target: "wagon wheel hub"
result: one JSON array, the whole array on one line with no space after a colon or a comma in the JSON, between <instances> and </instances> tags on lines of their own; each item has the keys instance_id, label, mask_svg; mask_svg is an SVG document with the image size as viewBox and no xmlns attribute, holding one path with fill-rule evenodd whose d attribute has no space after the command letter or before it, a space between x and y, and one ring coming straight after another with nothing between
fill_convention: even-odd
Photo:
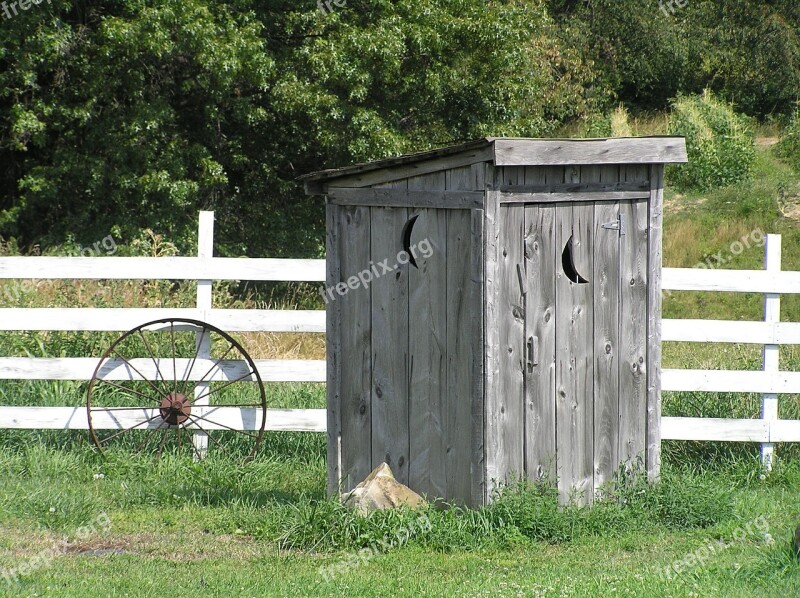
<instances>
[{"instance_id":1,"label":"wagon wheel hub","mask_svg":"<svg viewBox=\"0 0 800 598\"><path fill-rule=\"evenodd\" d=\"M160 407L160 414L163 420L172 426L179 425L185 422L191 414L191 400L183 394L179 393L170 393L163 398Z\"/></svg>"}]
</instances>

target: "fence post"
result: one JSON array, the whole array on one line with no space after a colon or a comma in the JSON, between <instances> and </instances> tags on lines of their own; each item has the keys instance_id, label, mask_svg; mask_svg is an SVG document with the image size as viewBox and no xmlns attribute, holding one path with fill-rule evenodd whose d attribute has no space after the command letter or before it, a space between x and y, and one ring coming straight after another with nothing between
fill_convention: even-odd
<instances>
[{"instance_id":1,"label":"fence post","mask_svg":"<svg viewBox=\"0 0 800 598\"><path fill-rule=\"evenodd\" d=\"M776 274L781 271L781 235L768 234L765 249L766 255L765 260L766 271ZM780 294L767 293L765 296L764 321L770 323L776 323L780 321ZM779 372L779 345L764 345L763 354L763 371L774 373ZM778 420L778 394L768 393L762 396L762 412L761 416L763 420ZM768 442L761 445L761 460L764 470L770 471L774 462L774 443Z\"/></svg>"},{"instance_id":2,"label":"fence post","mask_svg":"<svg viewBox=\"0 0 800 598\"><path fill-rule=\"evenodd\" d=\"M198 241L198 258L209 258L213 256L214 211L200 211L199 216ZM212 309L212 280L197 280L197 291L196 308L202 312ZM203 459L207 455L208 437L204 431L196 430L192 439L195 449L195 460ZM210 382L200 382L195 386L194 395L194 405L200 406L209 404L208 393ZM196 341L197 359L210 359L210 339L208 335L201 336L199 332Z\"/></svg>"}]
</instances>

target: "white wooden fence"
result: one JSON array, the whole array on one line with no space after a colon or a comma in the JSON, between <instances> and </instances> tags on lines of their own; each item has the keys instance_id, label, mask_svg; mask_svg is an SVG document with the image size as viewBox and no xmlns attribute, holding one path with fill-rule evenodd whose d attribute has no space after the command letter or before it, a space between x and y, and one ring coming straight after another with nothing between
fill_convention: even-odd
<instances>
[{"instance_id":1,"label":"white wooden fence","mask_svg":"<svg viewBox=\"0 0 800 598\"><path fill-rule=\"evenodd\" d=\"M46 308L42 309L0 308L0 331L126 331L144 322L169 316L203 320L229 332L325 332L325 311L217 309L211 303L211 283L216 280L285 281L325 282L325 260L212 258L213 212L203 212L200 218L198 257L0 257L0 279L158 279L199 281L197 307L185 309ZM687 370L666 368L662 375L663 391L747 392L763 394L761 418L748 420L672 417L662 417L662 438L680 440L760 442L766 467L771 464L773 445L778 442L800 442L800 421L778 419L778 394L800 393L800 373L779 370L778 347L782 344L800 344L800 323L779 322L780 294L800 293L800 272L781 272L781 241L779 235L768 235L766 247L767 269L759 271L664 268L663 285L666 291L714 291L764 293L765 297L765 320L756 322L707 320L662 320L662 341L764 344L764 363L762 371ZM98 361L94 358L40 358L0 357L0 379L65 380L89 380ZM86 410L81 407L0 406L0 428L37 429L88 429ZM325 360L255 360L264 382L326 382ZM325 409L267 409L267 430L325 432ZM241 416L234 424L246 430L254 418ZM119 427L109 418L108 427Z\"/></svg>"},{"instance_id":2,"label":"white wooden fence","mask_svg":"<svg viewBox=\"0 0 800 598\"><path fill-rule=\"evenodd\" d=\"M325 332L325 311L233 309L215 309L212 304L211 284L213 280L286 281L321 282L325 280L324 260L223 258L212 257L213 235L213 212L200 212L198 257L0 257L0 279L145 279L194 280L198 282L196 308L179 309L53 308L0 308L0 331L126 331L148 321L170 317L195 319L207 322L229 332ZM0 357L0 379L55 380L89 380L98 362L97 358L48 358ZM88 429L86 407L0 406L0 428L33 429ZM325 360L254 360L263 382L326 382ZM267 409L266 429L288 431L326 431L325 409ZM256 418L242 408L240 417L226 418L225 424L240 429L253 429ZM120 428L139 422L132 421L121 422L118 415L106 418L104 425L94 422L95 427ZM124 373L120 367L120 379L138 379L134 372ZM145 420L149 414L144 412L129 416ZM154 367L149 376L154 381L157 374Z\"/></svg>"},{"instance_id":3,"label":"white wooden fence","mask_svg":"<svg viewBox=\"0 0 800 598\"><path fill-rule=\"evenodd\" d=\"M763 393L761 418L746 420L707 418L662 417L662 439L739 441L762 443L762 462L767 469L771 467L775 442L800 442L800 421L778 419L778 394L800 394L800 372L786 372L779 369L779 346L783 344L800 344L800 323L780 321L780 294L800 294L800 272L781 272L781 236L768 234L766 245L766 269L761 271L686 269L665 268L663 272L664 290L741 292L765 294L764 321L662 320L662 341L672 341L757 344L764 346L762 371L697 370L667 369L662 372L662 390L757 393Z\"/></svg>"}]
</instances>

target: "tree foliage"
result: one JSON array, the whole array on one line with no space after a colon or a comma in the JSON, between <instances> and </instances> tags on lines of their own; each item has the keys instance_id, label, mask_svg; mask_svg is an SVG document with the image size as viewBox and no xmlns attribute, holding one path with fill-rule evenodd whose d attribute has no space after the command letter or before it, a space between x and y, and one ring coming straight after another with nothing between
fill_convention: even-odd
<instances>
[{"instance_id":1,"label":"tree foliage","mask_svg":"<svg viewBox=\"0 0 800 598\"><path fill-rule=\"evenodd\" d=\"M3 166L0 235L56 243L70 233L89 239L117 230L129 238L145 226L159 229L187 249L198 209L216 209L222 244L230 252L306 255L320 253L321 203L304 197L294 178L304 172L485 135L543 135L568 118L580 115L603 96L595 84L593 66L573 50L561 47L543 3L485 2L480 0L372 2L354 0L324 16L314 5L281 2L182 0L147 2L131 0L118 3L45 3L3 24L0 155Z\"/></svg>"},{"instance_id":2,"label":"tree foliage","mask_svg":"<svg viewBox=\"0 0 800 598\"><path fill-rule=\"evenodd\" d=\"M69 237L88 244L114 231L127 241L149 227L164 235L184 251L190 250L198 209L215 209L220 252L253 255L320 255L323 223L321 200L305 197L295 179L306 172L489 135L548 136L569 120L607 112L621 101L632 111L666 107L673 96L710 88L749 113L789 112L800 91L798 60L800 12L793 0L716 2L695 0L672 16L630 0L351 0L324 13L310 0L51 0L0 21L0 237L15 237L21 245L61 243Z\"/></svg>"}]
</instances>

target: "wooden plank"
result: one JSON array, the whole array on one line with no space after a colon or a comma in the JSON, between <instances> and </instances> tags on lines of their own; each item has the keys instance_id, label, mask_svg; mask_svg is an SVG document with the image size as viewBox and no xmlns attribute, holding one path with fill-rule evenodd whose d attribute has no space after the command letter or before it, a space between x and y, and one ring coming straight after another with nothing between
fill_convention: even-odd
<instances>
[{"instance_id":1,"label":"wooden plank","mask_svg":"<svg viewBox=\"0 0 800 598\"><path fill-rule=\"evenodd\" d=\"M435 170L441 171L466 165L459 162L466 156L470 158L468 164L491 159L491 140L484 138L452 146L386 158L336 169L330 169L314 172L297 178L306 183L307 193L315 193L314 189L308 190L309 183L324 184L325 181L331 181L379 170L394 172L393 169L407 164L413 166L420 162L424 162L437 165ZM403 178L425 174L429 172L417 172L413 170L396 178ZM377 179L374 184L385 183L395 179Z\"/></svg>"},{"instance_id":2,"label":"wooden plank","mask_svg":"<svg viewBox=\"0 0 800 598\"><path fill-rule=\"evenodd\" d=\"M338 417L341 434L341 441L339 449L341 462L341 491L349 491L364 479L373 468L372 447L373 404L372 387L372 323L370 318L371 302L371 290L368 286L360 285L335 301L338 311L333 311L330 316L339 318L338 334L340 379L338 390L340 394L339 415L331 414L332 419ZM340 278L342 283L369 267L372 256L370 246L372 233L370 207L342 207L339 212L339 220L335 233L338 237Z\"/></svg>"},{"instance_id":3,"label":"wooden plank","mask_svg":"<svg viewBox=\"0 0 800 598\"><path fill-rule=\"evenodd\" d=\"M704 342L786 345L793 344L800 344L800 323L794 322L765 322L691 319L662 319L662 341Z\"/></svg>"},{"instance_id":4,"label":"wooden plank","mask_svg":"<svg viewBox=\"0 0 800 598\"><path fill-rule=\"evenodd\" d=\"M645 463L649 480L654 481L659 477L661 457L661 399L662 377L661 361L662 269L663 256L662 239L662 227L664 166L654 165L649 168L649 179L652 185L652 191L648 206L648 216L649 232L648 236L647 339L646 373L647 383L646 434L646 459Z\"/></svg>"},{"instance_id":5,"label":"wooden plank","mask_svg":"<svg viewBox=\"0 0 800 598\"><path fill-rule=\"evenodd\" d=\"M477 507L483 504L481 479L482 458L476 461L476 450L482 449L482 415L475 420L476 390L481 385L475 376L482 372L481 317L482 305L480 301L482 264L480 231L473 231L473 225L482 226L483 211L469 212L447 212L446 217L446 239L447 253L445 289L446 305L446 341L445 436L444 455L446 482L446 499L449 503ZM448 190L470 189L477 175L472 166L448 170L446 183ZM476 439L476 428L480 431L481 441ZM473 445L479 441L478 449Z\"/></svg>"},{"instance_id":6,"label":"wooden plank","mask_svg":"<svg viewBox=\"0 0 800 598\"><path fill-rule=\"evenodd\" d=\"M800 294L800 272L783 271L777 274L761 270L740 270L677 268L664 268L662 281L664 290L747 292L754 293L789 294Z\"/></svg>"},{"instance_id":7,"label":"wooden plank","mask_svg":"<svg viewBox=\"0 0 800 598\"><path fill-rule=\"evenodd\" d=\"M214 213L209 211L201 211L199 215L198 241L197 258L213 258L213 248ZM196 296L196 306L198 310L208 311L212 309L213 304L212 280L205 279L197 281ZM195 332L196 352L197 357L202 360L208 360L211 354L211 338L205 331ZM205 457L208 447L208 437L205 431L198 430L193 433L192 441L194 449L193 459L200 460ZM200 407L209 404L209 395L210 383L206 381L199 381L194 388L194 404Z\"/></svg>"},{"instance_id":8,"label":"wooden plank","mask_svg":"<svg viewBox=\"0 0 800 598\"><path fill-rule=\"evenodd\" d=\"M626 200L647 199L650 193L637 191L603 192L595 192L591 191L579 193L578 192L562 193L526 193L506 192L500 194L500 201L502 204L525 203L563 203L586 202L598 202L602 201L615 202Z\"/></svg>"},{"instance_id":9,"label":"wooden plank","mask_svg":"<svg viewBox=\"0 0 800 598\"><path fill-rule=\"evenodd\" d=\"M99 362L98 358L50 358L0 357L0 379L53 380L90 380ZM325 361L319 360L254 360L263 382L326 382ZM105 380L141 380L145 378L151 380L160 379L156 365L164 371L172 371L173 361L170 357L153 360L148 358L134 359L128 360L139 373L128 367L120 360L107 360L100 372ZM207 379L213 381L231 380L244 376L249 369L245 361L221 361ZM182 358L175 361L179 374L184 375L190 368L188 380L198 380L215 364L214 360L196 360L192 368L192 359ZM244 378L244 380L253 380L252 375Z\"/></svg>"},{"instance_id":10,"label":"wooden plank","mask_svg":"<svg viewBox=\"0 0 800 598\"><path fill-rule=\"evenodd\" d=\"M620 270L621 236L619 231L603 227L618 223L621 212L620 203L609 203L597 202L594 207L594 266L592 275L594 320L593 325L594 380L593 465L595 493L612 480L619 466L620 418L620 354L622 349L620 340ZM594 178L612 181L619 180L620 167L595 167ZM586 167L581 180L587 179Z\"/></svg>"},{"instance_id":11,"label":"wooden plank","mask_svg":"<svg viewBox=\"0 0 800 598\"><path fill-rule=\"evenodd\" d=\"M527 165L585 165L618 164L682 163L687 161L687 156L684 137L651 137L647 138L606 139L521 139L499 138L494 140L495 165L500 166Z\"/></svg>"},{"instance_id":12,"label":"wooden plank","mask_svg":"<svg viewBox=\"0 0 800 598\"><path fill-rule=\"evenodd\" d=\"M492 167L488 167L486 207L484 215L484 246L485 266L484 289L484 364L485 382L484 395L485 399L484 414L485 492L484 501L490 501L498 482L501 478L501 469L504 465L500 458L497 439L500 432L499 421L499 388L500 380L499 365L500 361L499 352L500 343L499 336L499 255L498 251L500 230L499 223L499 204L494 187L500 183L500 174Z\"/></svg>"},{"instance_id":13,"label":"wooden plank","mask_svg":"<svg viewBox=\"0 0 800 598\"><path fill-rule=\"evenodd\" d=\"M307 193L329 192L333 187L360 187L375 186L384 187L393 182L397 182L410 177L418 176L488 161L493 156L489 144L485 146L441 157L431 158L427 156L415 157L400 157L397 163L384 166L379 162L362 165L364 169L360 172L343 176L341 171L336 177L322 183L322 185L307 187Z\"/></svg>"},{"instance_id":14,"label":"wooden plank","mask_svg":"<svg viewBox=\"0 0 800 598\"><path fill-rule=\"evenodd\" d=\"M411 190L375 188L336 188L332 187L328 191L327 197L331 203L342 205L354 205L419 208L458 209L479 209L483 207L484 195L483 191L462 191L456 192L432 189L417 189ZM409 184L414 180L424 180L426 176L431 177L441 177L445 176L445 170L427 175L423 175L409 179Z\"/></svg>"},{"instance_id":15,"label":"wooden plank","mask_svg":"<svg viewBox=\"0 0 800 598\"><path fill-rule=\"evenodd\" d=\"M634 192L641 197L649 197L650 182L646 180L642 181L583 181L575 183L544 184L545 176L545 167L525 167L526 175L526 185L501 185L500 192L504 194L512 193L525 195L532 194L564 194L580 196L584 194L592 198L597 194L627 192ZM606 172L607 176L619 171L619 166L608 166ZM527 183L528 180L535 180L535 183Z\"/></svg>"},{"instance_id":16,"label":"wooden plank","mask_svg":"<svg viewBox=\"0 0 800 598\"><path fill-rule=\"evenodd\" d=\"M325 280L325 260L258 258L144 257L46 257L14 256L0 258L0 279L37 279L150 280L162 279L171 280L241 280L264 281L316 281L321 282Z\"/></svg>"},{"instance_id":17,"label":"wooden plank","mask_svg":"<svg viewBox=\"0 0 800 598\"><path fill-rule=\"evenodd\" d=\"M648 277L648 201L620 203L620 213L624 219L625 234L621 236L621 262L620 311L620 338L619 357L620 387L619 391L620 409L620 460L630 467L646 464L646 445L648 390Z\"/></svg>"},{"instance_id":18,"label":"wooden plank","mask_svg":"<svg viewBox=\"0 0 800 598\"><path fill-rule=\"evenodd\" d=\"M769 426L770 432L769 440L771 443L786 442L800 442L800 421L796 420L776 420L763 421Z\"/></svg>"},{"instance_id":19,"label":"wooden plank","mask_svg":"<svg viewBox=\"0 0 800 598\"><path fill-rule=\"evenodd\" d=\"M87 407L28 407L0 406L0 429L43 429L88 430ZM326 432L326 409L267 409L265 431ZM226 426L239 430L259 430L261 421L261 409L209 406L192 412L197 415L207 417L212 421L203 424L204 428L211 430L224 430ZM124 429L152 418L156 410L144 408L140 410L112 411L99 412L93 415L93 427L97 429Z\"/></svg>"},{"instance_id":20,"label":"wooden plank","mask_svg":"<svg viewBox=\"0 0 800 598\"><path fill-rule=\"evenodd\" d=\"M470 465L471 495L470 505L476 508L485 504L487 500L485 437L486 403L485 394L485 364L484 341L486 334L484 305L486 299L484 282L485 278L484 229L485 219L483 210L474 210L471 215L470 262L469 279L465 282L470 309L462 312L460 320L464 327L466 337L470 339L468 348L461 344L463 351L457 349L456 356L461 367L470 368L470 392L471 402L470 424L471 461ZM491 180L492 175L489 165L482 165L485 172L485 180ZM453 328L460 333L461 327L457 325ZM461 398L454 395L453 400Z\"/></svg>"},{"instance_id":21,"label":"wooden plank","mask_svg":"<svg viewBox=\"0 0 800 598\"><path fill-rule=\"evenodd\" d=\"M190 308L0 308L0 331L126 331L147 322L168 318L192 319L205 322L228 332L253 331L325 333L325 311L317 310L196 309Z\"/></svg>"},{"instance_id":22,"label":"wooden plank","mask_svg":"<svg viewBox=\"0 0 800 598\"><path fill-rule=\"evenodd\" d=\"M559 310L556 325L556 406L558 469L559 478L558 486L561 502L574 498L577 502L586 504L593 499L593 457L591 444L593 436L593 375L592 338L593 324L592 301L592 282L574 283L569 280L562 268L557 268L556 283L556 300ZM593 205L583 205L563 206L557 211L555 228L559 255L572 236L576 269L585 278L590 277L593 270ZM569 174L571 180L579 180L580 170L574 167Z\"/></svg>"},{"instance_id":23,"label":"wooden plank","mask_svg":"<svg viewBox=\"0 0 800 598\"><path fill-rule=\"evenodd\" d=\"M499 341L497 399L493 406L497 437L495 441L498 482L505 483L513 481L524 475L524 419L525 345L525 300L526 284L524 278L524 205L509 207L501 206L499 210L498 285L497 327ZM511 177L520 177L524 183L524 168L512 169ZM508 180L509 174L505 174L504 180Z\"/></svg>"},{"instance_id":24,"label":"wooden plank","mask_svg":"<svg viewBox=\"0 0 800 598\"><path fill-rule=\"evenodd\" d=\"M528 352L533 351L535 355L527 354L526 361L525 407L524 419L525 457L525 471L528 479L532 481L544 479L554 482L556 477L555 333L558 309L555 295L556 265L560 254L557 248L554 233L556 206L525 206L525 268L527 289L525 311L525 336ZM541 168L529 173L526 169L526 184L535 179L544 179L545 173Z\"/></svg>"},{"instance_id":25,"label":"wooden plank","mask_svg":"<svg viewBox=\"0 0 800 598\"><path fill-rule=\"evenodd\" d=\"M342 388L344 368L342 364L342 301L326 301L326 420L327 442L327 492L329 497L338 495L341 491L344 480L342 462ZM343 215L344 209L326 202L326 284L329 289L335 288L342 279L341 265L343 237L341 233L345 228Z\"/></svg>"},{"instance_id":26,"label":"wooden plank","mask_svg":"<svg viewBox=\"0 0 800 598\"><path fill-rule=\"evenodd\" d=\"M663 369L662 374L662 389L666 391L694 391L713 392L791 394L800 394L800 372L788 372L782 371L775 373L759 371L703 370L675 369Z\"/></svg>"},{"instance_id":27,"label":"wooden plank","mask_svg":"<svg viewBox=\"0 0 800 598\"><path fill-rule=\"evenodd\" d=\"M425 243L431 250L428 256L418 255L415 266L408 267L409 303L408 350L410 362L409 381L409 487L433 499L447 497L447 349L447 277L449 249L447 243L447 210L425 208L409 212L409 217L416 217L411 238L411 244ZM443 193L446 186L445 171L408 179L409 189L426 189ZM460 454L461 458L468 460L469 456L468 452ZM467 263L463 254L458 257L463 263Z\"/></svg>"},{"instance_id":28,"label":"wooden plank","mask_svg":"<svg viewBox=\"0 0 800 598\"><path fill-rule=\"evenodd\" d=\"M408 338L409 315L408 310L408 264L400 265L391 273L376 279L372 285L372 349L373 371L372 408L372 467L384 462L390 466L397 480L408 485L409 434L408 403L409 369ZM375 207L371 209L371 262L378 263L387 259L392 263L402 249L402 232L408 218L408 209ZM391 185L402 189L407 183L402 182Z\"/></svg>"},{"instance_id":29,"label":"wooden plank","mask_svg":"<svg viewBox=\"0 0 800 598\"><path fill-rule=\"evenodd\" d=\"M771 234L767 236L765 259L766 270L774 274L781 271L781 236ZM763 371L773 373L779 372L780 367L780 347L776 344L768 344L763 347ZM774 324L780 321L780 294L766 294L764 308L764 323ZM762 406L761 413L764 420L777 420L779 416L778 407L778 396L774 393L769 393L762 396ZM766 443L761 446L761 460L763 468L768 471L772 469L774 457L774 444Z\"/></svg>"},{"instance_id":30,"label":"wooden plank","mask_svg":"<svg viewBox=\"0 0 800 598\"><path fill-rule=\"evenodd\" d=\"M769 440L770 436L769 422L761 420L745 420L710 418L663 417L661 423L662 439L667 440L724 441L755 442L764 442Z\"/></svg>"}]
</instances>

